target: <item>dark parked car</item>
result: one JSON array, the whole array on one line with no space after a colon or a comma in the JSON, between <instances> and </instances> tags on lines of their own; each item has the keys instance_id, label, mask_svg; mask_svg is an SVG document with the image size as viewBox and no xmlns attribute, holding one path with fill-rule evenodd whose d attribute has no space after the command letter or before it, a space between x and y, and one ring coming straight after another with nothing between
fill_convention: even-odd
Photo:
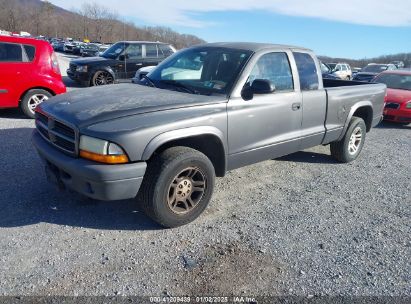
<instances>
[{"instance_id":1,"label":"dark parked car","mask_svg":"<svg viewBox=\"0 0 411 304\"><path fill-rule=\"evenodd\" d=\"M99 54L99 44L89 43L91 44L85 44L82 49L81 55L84 57L97 57Z\"/></svg>"},{"instance_id":2,"label":"dark parked car","mask_svg":"<svg viewBox=\"0 0 411 304\"><path fill-rule=\"evenodd\" d=\"M56 41L52 43L52 46L55 51L62 52L64 51L64 47L65 43L64 41Z\"/></svg>"},{"instance_id":3,"label":"dark parked car","mask_svg":"<svg viewBox=\"0 0 411 304\"><path fill-rule=\"evenodd\" d=\"M81 51L85 44L86 43L80 42L76 42L78 43L73 43L72 53L75 55L81 55Z\"/></svg>"},{"instance_id":4,"label":"dark parked car","mask_svg":"<svg viewBox=\"0 0 411 304\"><path fill-rule=\"evenodd\" d=\"M373 63L369 64L365 67L353 77L353 80L360 81L370 82L375 76L384 71L389 70L395 70L398 68L393 64L378 64Z\"/></svg>"},{"instance_id":5,"label":"dark parked car","mask_svg":"<svg viewBox=\"0 0 411 304\"><path fill-rule=\"evenodd\" d=\"M119 42L113 45L108 49L99 57L83 58L70 61L70 66L67 72L68 76L72 79L87 86L91 85L96 86L114 83L117 79L130 79L135 76L136 71L142 67L156 65L164 59L176 51L171 45L159 42L123 41L125 42Z\"/></svg>"}]
</instances>

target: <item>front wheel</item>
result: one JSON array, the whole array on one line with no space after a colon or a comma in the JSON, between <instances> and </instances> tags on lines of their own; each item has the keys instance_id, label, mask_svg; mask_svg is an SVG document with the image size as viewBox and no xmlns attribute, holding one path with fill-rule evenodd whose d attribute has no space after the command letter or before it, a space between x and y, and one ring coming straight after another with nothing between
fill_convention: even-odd
<instances>
[{"instance_id":1,"label":"front wheel","mask_svg":"<svg viewBox=\"0 0 411 304\"><path fill-rule=\"evenodd\" d=\"M331 155L339 161L345 163L351 162L357 158L361 151L363 147L365 141L366 133L366 126L364 120L358 117L352 117L347 130L344 136L340 141L332 142L330 146Z\"/></svg>"},{"instance_id":2,"label":"front wheel","mask_svg":"<svg viewBox=\"0 0 411 304\"><path fill-rule=\"evenodd\" d=\"M109 72L105 71L97 71L94 75L92 79L91 84L94 86L99 86L103 85L112 84L114 83L114 78Z\"/></svg>"},{"instance_id":3,"label":"front wheel","mask_svg":"<svg viewBox=\"0 0 411 304\"><path fill-rule=\"evenodd\" d=\"M215 179L215 173L213 165L209 159L202 153L196 150L185 147L172 147L155 156L149 161L147 171L142 184L138 197L146 214L161 225L168 228L177 227L188 223L196 219L206 208L211 198L213 192Z\"/></svg>"},{"instance_id":4,"label":"front wheel","mask_svg":"<svg viewBox=\"0 0 411 304\"><path fill-rule=\"evenodd\" d=\"M26 116L30 118L34 118L35 116L35 108L41 103L47 100L53 96L50 92L40 89L32 89L27 92L22 99L20 105L21 109Z\"/></svg>"}]
</instances>

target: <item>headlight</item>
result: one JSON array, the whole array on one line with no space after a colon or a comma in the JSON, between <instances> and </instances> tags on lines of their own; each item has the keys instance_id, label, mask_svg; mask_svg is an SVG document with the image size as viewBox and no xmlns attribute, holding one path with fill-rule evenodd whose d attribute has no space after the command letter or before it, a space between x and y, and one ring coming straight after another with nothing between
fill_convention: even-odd
<instances>
[{"instance_id":1,"label":"headlight","mask_svg":"<svg viewBox=\"0 0 411 304\"><path fill-rule=\"evenodd\" d=\"M411 100L407 102L406 105L406 109L411 109Z\"/></svg>"},{"instance_id":2,"label":"headlight","mask_svg":"<svg viewBox=\"0 0 411 304\"><path fill-rule=\"evenodd\" d=\"M88 70L88 66L84 65L85 66L77 66L76 71L79 72L87 72Z\"/></svg>"},{"instance_id":3,"label":"headlight","mask_svg":"<svg viewBox=\"0 0 411 304\"><path fill-rule=\"evenodd\" d=\"M128 163L129 159L122 148L116 144L103 140L83 135L80 138L80 146L79 144L80 152L80 157L98 162L109 164L119 164Z\"/></svg>"}]
</instances>

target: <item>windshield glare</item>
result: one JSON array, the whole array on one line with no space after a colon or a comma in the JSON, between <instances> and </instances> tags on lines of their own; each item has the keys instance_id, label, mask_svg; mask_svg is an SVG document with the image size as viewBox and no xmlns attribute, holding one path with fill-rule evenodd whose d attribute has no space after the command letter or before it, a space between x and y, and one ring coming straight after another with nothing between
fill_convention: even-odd
<instances>
[{"instance_id":1,"label":"windshield glare","mask_svg":"<svg viewBox=\"0 0 411 304\"><path fill-rule=\"evenodd\" d=\"M125 43L120 42L115 44L106 50L101 56L102 57L113 59L117 58L125 49L127 46L127 44Z\"/></svg>"},{"instance_id":2,"label":"windshield glare","mask_svg":"<svg viewBox=\"0 0 411 304\"><path fill-rule=\"evenodd\" d=\"M361 70L361 72L365 72L378 73L385 71L388 67L385 65L369 65L365 67Z\"/></svg>"},{"instance_id":3,"label":"windshield glare","mask_svg":"<svg viewBox=\"0 0 411 304\"><path fill-rule=\"evenodd\" d=\"M231 89L237 76L251 55L250 51L237 50L213 47L207 47L205 48L194 48L181 51L176 53L167 59L162 63L148 75L153 82L159 87L164 88L169 88L175 84L183 85L192 89L201 94L210 94L214 93L221 94L227 94Z\"/></svg>"},{"instance_id":4,"label":"windshield glare","mask_svg":"<svg viewBox=\"0 0 411 304\"><path fill-rule=\"evenodd\" d=\"M407 75L389 74L382 74L380 75L374 79L374 82L382 83L386 84L388 88L394 89L411 90L411 75Z\"/></svg>"}]
</instances>

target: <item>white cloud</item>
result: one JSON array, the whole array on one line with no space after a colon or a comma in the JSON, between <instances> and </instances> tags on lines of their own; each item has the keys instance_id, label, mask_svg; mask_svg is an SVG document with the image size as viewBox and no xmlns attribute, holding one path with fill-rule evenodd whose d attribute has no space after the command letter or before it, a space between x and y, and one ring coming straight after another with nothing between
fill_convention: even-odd
<instances>
[{"instance_id":1,"label":"white cloud","mask_svg":"<svg viewBox=\"0 0 411 304\"><path fill-rule=\"evenodd\" d=\"M191 27L203 27L213 25L213 20L203 21L195 17L208 12L239 11L250 11L254 10L267 11L284 15L309 17L355 24L381 26L391 27L396 26L411 26L411 0L289 0L206 0L99 0L98 3L116 10L120 15L136 17L150 23L162 25L177 25ZM50 1L65 8L80 7L86 0L52 0Z\"/></svg>"}]
</instances>

